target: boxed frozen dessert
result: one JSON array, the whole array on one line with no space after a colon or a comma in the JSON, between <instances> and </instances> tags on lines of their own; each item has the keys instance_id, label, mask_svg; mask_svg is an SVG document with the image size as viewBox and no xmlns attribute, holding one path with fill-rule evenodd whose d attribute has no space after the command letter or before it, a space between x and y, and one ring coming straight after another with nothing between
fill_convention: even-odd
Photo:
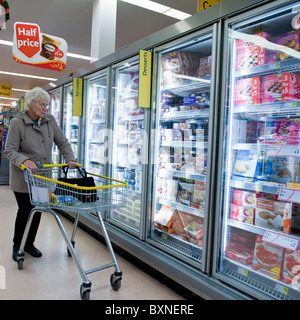
<instances>
[{"instance_id":1,"label":"boxed frozen dessert","mask_svg":"<svg viewBox=\"0 0 300 320\"><path fill-rule=\"evenodd\" d=\"M264 47L259 46L253 42L248 41L244 41L240 39L239 38L236 42L237 51L236 54L236 70L240 70L253 67L260 66L264 65L266 63L265 59L266 51ZM267 39L270 35L264 32L260 32L256 34L253 36L258 36Z\"/></svg>"},{"instance_id":2,"label":"boxed frozen dessert","mask_svg":"<svg viewBox=\"0 0 300 320\"><path fill-rule=\"evenodd\" d=\"M194 190L193 201L197 203L203 203L205 200L205 182L203 181L195 181Z\"/></svg>"},{"instance_id":3,"label":"boxed frozen dessert","mask_svg":"<svg viewBox=\"0 0 300 320\"><path fill-rule=\"evenodd\" d=\"M285 250L282 275L283 277L283 282L289 284L295 282L299 289L300 271L300 248L299 248L294 251L286 249Z\"/></svg>"},{"instance_id":4,"label":"boxed frozen dessert","mask_svg":"<svg viewBox=\"0 0 300 320\"><path fill-rule=\"evenodd\" d=\"M236 106L240 106L248 104L259 104L261 101L261 82L259 77L251 77L253 78L249 78L241 79L236 82L236 86L235 95Z\"/></svg>"},{"instance_id":5,"label":"boxed frozen dessert","mask_svg":"<svg viewBox=\"0 0 300 320\"><path fill-rule=\"evenodd\" d=\"M255 219L255 225L258 226L287 234L291 234L291 223L292 203L288 203L284 202L274 201L258 198L256 202Z\"/></svg>"},{"instance_id":6,"label":"boxed frozen dessert","mask_svg":"<svg viewBox=\"0 0 300 320\"><path fill-rule=\"evenodd\" d=\"M287 101L298 99L299 96L296 90L294 89L299 87L299 78L294 73L290 72L286 72L286 73L266 75L261 77L261 102L264 103L274 102Z\"/></svg>"},{"instance_id":7,"label":"boxed frozen dessert","mask_svg":"<svg viewBox=\"0 0 300 320\"><path fill-rule=\"evenodd\" d=\"M269 41L281 46L289 48L296 51L299 51L299 30L294 30L289 32L270 37ZM287 59L291 57L288 53L289 52L282 51L280 51L280 49L276 51L270 51L266 56L266 63L270 63L282 61Z\"/></svg>"},{"instance_id":8,"label":"boxed frozen dessert","mask_svg":"<svg viewBox=\"0 0 300 320\"><path fill-rule=\"evenodd\" d=\"M177 198L179 202L188 206L190 206L191 202L193 201L194 189L194 184L195 183L186 181L187 182L179 181L178 183L178 187Z\"/></svg>"},{"instance_id":9,"label":"boxed frozen dessert","mask_svg":"<svg viewBox=\"0 0 300 320\"><path fill-rule=\"evenodd\" d=\"M238 150L237 153L233 169L233 175L248 177L252 177L252 178L259 175L261 168L261 162L257 161L259 160L259 151L257 150Z\"/></svg>"},{"instance_id":10,"label":"boxed frozen dessert","mask_svg":"<svg viewBox=\"0 0 300 320\"><path fill-rule=\"evenodd\" d=\"M236 204L234 205L250 208L255 208L256 206L256 193L245 191L237 189L234 189L233 192L233 204Z\"/></svg>"},{"instance_id":11,"label":"boxed frozen dessert","mask_svg":"<svg viewBox=\"0 0 300 320\"><path fill-rule=\"evenodd\" d=\"M245 207L236 205L235 204L231 204L230 219L245 223L253 225L254 224L255 210L254 208Z\"/></svg>"},{"instance_id":12,"label":"boxed frozen dessert","mask_svg":"<svg viewBox=\"0 0 300 320\"><path fill-rule=\"evenodd\" d=\"M283 252L284 249L275 245L274 245L262 240L262 236L257 235L255 244L253 261L252 265L252 269L257 271L262 274L277 280L280 279L281 271L282 270Z\"/></svg>"},{"instance_id":13,"label":"boxed frozen dessert","mask_svg":"<svg viewBox=\"0 0 300 320\"><path fill-rule=\"evenodd\" d=\"M212 63L211 56L206 56L208 57L204 57L200 58L199 68L198 69L195 75L195 76L200 77L206 76L211 74L211 67Z\"/></svg>"}]
</instances>

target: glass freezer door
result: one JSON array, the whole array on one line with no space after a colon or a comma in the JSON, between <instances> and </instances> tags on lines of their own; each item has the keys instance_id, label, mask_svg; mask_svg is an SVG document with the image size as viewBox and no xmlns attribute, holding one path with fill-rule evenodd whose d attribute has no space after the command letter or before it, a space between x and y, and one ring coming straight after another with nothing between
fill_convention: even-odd
<instances>
[{"instance_id":1,"label":"glass freezer door","mask_svg":"<svg viewBox=\"0 0 300 320\"><path fill-rule=\"evenodd\" d=\"M112 178L128 182L126 206L110 212L110 217L113 223L117 224L134 234L140 233L140 225L142 201L146 201L142 198L143 174L144 166L143 159L144 152L143 147L146 136L144 128L145 124L144 117L144 108L137 108L139 72L139 65L138 61L134 60L125 63L114 69L114 78L113 97L114 101L113 112L113 142L112 165Z\"/></svg>"},{"instance_id":2,"label":"glass freezer door","mask_svg":"<svg viewBox=\"0 0 300 320\"><path fill-rule=\"evenodd\" d=\"M53 115L59 126L61 123L61 98L61 88L49 92L50 96L49 113ZM52 156L52 160L54 164L58 164L60 162L59 151L56 145L54 143L53 145Z\"/></svg>"},{"instance_id":3,"label":"glass freezer door","mask_svg":"<svg viewBox=\"0 0 300 320\"><path fill-rule=\"evenodd\" d=\"M222 222L221 233L219 240L219 258L217 264L219 275L226 275L226 279L242 290L260 298L267 297L274 299L300 299L300 250L299 246L300 222L300 85L299 77L300 73L299 7L291 5L271 10L267 8L266 13L258 14L254 12L253 17L238 23L232 23L228 25L229 61L227 75L226 101L223 137L223 167L221 175L218 180L222 181L221 188L220 208Z\"/></svg>"},{"instance_id":4,"label":"glass freezer door","mask_svg":"<svg viewBox=\"0 0 300 320\"><path fill-rule=\"evenodd\" d=\"M107 73L102 73L99 75L86 79L86 84L87 94L86 101L85 120L84 124L85 126L84 149L84 165L87 171L95 174L104 175L104 167L107 161L105 154L106 150L105 143L106 130L107 94Z\"/></svg>"},{"instance_id":5,"label":"glass freezer door","mask_svg":"<svg viewBox=\"0 0 300 320\"><path fill-rule=\"evenodd\" d=\"M73 116L73 84L64 87L64 94L63 117L63 131L65 135L70 143L75 156L78 160L79 162L79 135L80 117L78 116Z\"/></svg>"},{"instance_id":6,"label":"glass freezer door","mask_svg":"<svg viewBox=\"0 0 300 320\"><path fill-rule=\"evenodd\" d=\"M212 55L212 32L204 36L199 36L169 47L157 53L159 82L157 86L158 90L154 124L155 148L152 169L153 169L152 212L149 237L161 246L165 246L168 251L182 257L192 259L199 266L198 262L202 261L203 248L205 244L206 228L208 181L207 177L209 149L210 150L209 140L211 85Z\"/></svg>"}]
</instances>

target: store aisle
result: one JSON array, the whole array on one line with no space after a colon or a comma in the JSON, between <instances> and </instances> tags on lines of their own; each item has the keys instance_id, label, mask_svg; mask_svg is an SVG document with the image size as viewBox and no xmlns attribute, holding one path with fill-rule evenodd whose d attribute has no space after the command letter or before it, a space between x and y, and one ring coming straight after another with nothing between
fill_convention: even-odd
<instances>
[{"instance_id":1,"label":"store aisle","mask_svg":"<svg viewBox=\"0 0 300 320\"><path fill-rule=\"evenodd\" d=\"M80 300L79 289L82 281L77 269L71 258L67 256L66 246L56 222L51 215L43 214L35 245L44 253L42 258L36 259L27 254L25 256L23 271L18 271L16 262L11 259L12 239L16 209L14 196L7 186L0 186L0 278L0 299L18 300L22 299L37 300L47 299L52 300ZM137 300L141 299L148 300L181 300L185 299L132 264L122 257L116 254L120 267L123 272L122 284L119 291L112 290L109 279L114 267L88 275L92 283L91 300ZM100 266L112 262L106 246L89 235L79 228L76 234L76 252L85 270ZM67 219L62 219L68 233L72 231L72 225ZM5 282L3 285L3 272L5 268Z\"/></svg>"}]
</instances>

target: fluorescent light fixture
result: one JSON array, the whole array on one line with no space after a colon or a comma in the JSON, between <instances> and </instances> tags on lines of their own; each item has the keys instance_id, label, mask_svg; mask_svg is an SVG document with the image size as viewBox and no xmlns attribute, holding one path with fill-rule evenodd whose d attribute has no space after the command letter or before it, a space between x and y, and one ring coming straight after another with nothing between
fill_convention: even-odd
<instances>
[{"instance_id":1,"label":"fluorescent light fixture","mask_svg":"<svg viewBox=\"0 0 300 320\"><path fill-rule=\"evenodd\" d=\"M122 0L122 1L150 10L166 15L179 20L183 20L191 16L191 15L181 11L172 8L164 5L162 5L153 1L147 0Z\"/></svg>"},{"instance_id":2,"label":"fluorescent light fixture","mask_svg":"<svg viewBox=\"0 0 300 320\"><path fill-rule=\"evenodd\" d=\"M67 51L67 56L69 57L81 59L85 60L89 60L90 62L91 58L92 57L76 54L72 53L68 52Z\"/></svg>"},{"instance_id":3,"label":"fluorescent light fixture","mask_svg":"<svg viewBox=\"0 0 300 320\"><path fill-rule=\"evenodd\" d=\"M4 100L8 100L6 99L11 100L19 100L16 98L2 97L0 97L0 99Z\"/></svg>"},{"instance_id":4,"label":"fluorescent light fixture","mask_svg":"<svg viewBox=\"0 0 300 320\"><path fill-rule=\"evenodd\" d=\"M179 20L183 20L191 16L191 15L181 11L175 9L172 9L168 10L164 12L163 13L163 14L174 18Z\"/></svg>"},{"instance_id":5,"label":"fluorescent light fixture","mask_svg":"<svg viewBox=\"0 0 300 320\"><path fill-rule=\"evenodd\" d=\"M24 92L28 92L30 90L22 89L12 88L12 91Z\"/></svg>"},{"instance_id":6,"label":"fluorescent light fixture","mask_svg":"<svg viewBox=\"0 0 300 320\"><path fill-rule=\"evenodd\" d=\"M37 76L33 75L17 73L2 71L0 71L0 74L3 74L15 76L25 77L37 79L52 81L56 81L58 79L53 78Z\"/></svg>"},{"instance_id":7,"label":"fluorescent light fixture","mask_svg":"<svg viewBox=\"0 0 300 320\"><path fill-rule=\"evenodd\" d=\"M146 9L154 11L160 13L162 13L172 8L169 7L149 0L122 0L125 2L138 6L142 7Z\"/></svg>"},{"instance_id":8,"label":"fluorescent light fixture","mask_svg":"<svg viewBox=\"0 0 300 320\"><path fill-rule=\"evenodd\" d=\"M69 57L81 59L86 60L91 60L91 57L83 55L67 52L67 56ZM2 45L13 46L13 42L12 41L0 40L0 44Z\"/></svg>"}]
</instances>

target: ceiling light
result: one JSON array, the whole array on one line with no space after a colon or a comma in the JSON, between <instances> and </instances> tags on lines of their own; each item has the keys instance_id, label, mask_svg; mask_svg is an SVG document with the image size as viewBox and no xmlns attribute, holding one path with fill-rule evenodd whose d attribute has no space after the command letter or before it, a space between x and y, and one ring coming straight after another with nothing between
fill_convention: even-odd
<instances>
[{"instance_id":1,"label":"ceiling light","mask_svg":"<svg viewBox=\"0 0 300 320\"><path fill-rule=\"evenodd\" d=\"M5 74L15 76L25 77L39 79L44 80L55 81L58 79L53 78L37 76L26 74L17 73L2 71L0 71L0 74Z\"/></svg>"},{"instance_id":2,"label":"ceiling light","mask_svg":"<svg viewBox=\"0 0 300 320\"><path fill-rule=\"evenodd\" d=\"M27 92L30 90L22 89L12 88L12 91Z\"/></svg>"},{"instance_id":3,"label":"ceiling light","mask_svg":"<svg viewBox=\"0 0 300 320\"><path fill-rule=\"evenodd\" d=\"M171 9L170 7L148 0L122 0L125 2L151 10L156 12L161 13L165 12L167 10Z\"/></svg>"},{"instance_id":4,"label":"ceiling light","mask_svg":"<svg viewBox=\"0 0 300 320\"><path fill-rule=\"evenodd\" d=\"M191 15L181 11L175 9L172 9L168 10L164 12L163 13L163 14L174 18L179 20L183 20L191 16Z\"/></svg>"},{"instance_id":5,"label":"ceiling light","mask_svg":"<svg viewBox=\"0 0 300 320\"><path fill-rule=\"evenodd\" d=\"M19 100L16 98L2 97L0 97L1 100L8 100L6 99L11 100Z\"/></svg>"}]
</instances>

